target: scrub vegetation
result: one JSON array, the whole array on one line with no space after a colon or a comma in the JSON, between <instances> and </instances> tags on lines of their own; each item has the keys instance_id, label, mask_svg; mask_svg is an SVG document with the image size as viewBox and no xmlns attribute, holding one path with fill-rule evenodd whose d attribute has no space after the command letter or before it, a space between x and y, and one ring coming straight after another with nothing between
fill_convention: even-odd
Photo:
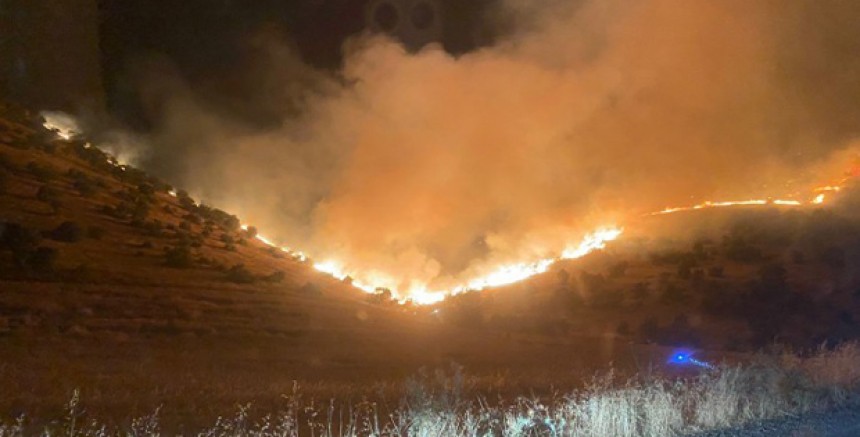
<instances>
[{"instance_id":1,"label":"scrub vegetation","mask_svg":"<svg viewBox=\"0 0 860 437\"><path fill-rule=\"evenodd\" d=\"M417 374L392 391L400 392L400 399L391 404L380 398L347 403L337 399L325 401L304 397L300 386L283 396L281 409L276 412L257 411L251 403L240 406L236 415L218 418L211 426L192 432L202 436L444 436L567 436L600 437L673 436L708 430L734 427L755 421L857 405L860 395L860 349L856 343L845 343L833 349L820 349L810 354L800 355L787 352L758 355L745 365L721 365L694 376L673 379L645 374L621 381L611 372L593 378L583 389L546 398L520 397L510 402L496 401L471 393L469 380L458 366ZM79 395L76 391L67 405L64 417L49 421L21 416L0 426L0 436L28 435L34 431L56 436L157 435L163 432L159 420L160 410L112 427L90 419Z\"/></svg>"}]
</instances>

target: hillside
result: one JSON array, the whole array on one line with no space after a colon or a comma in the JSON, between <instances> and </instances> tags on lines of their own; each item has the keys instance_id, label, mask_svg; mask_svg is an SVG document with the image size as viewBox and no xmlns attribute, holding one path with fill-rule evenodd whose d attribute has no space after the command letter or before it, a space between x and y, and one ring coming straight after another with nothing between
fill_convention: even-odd
<instances>
[{"instance_id":1,"label":"hillside","mask_svg":"<svg viewBox=\"0 0 860 437\"><path fill-rule=\"evenodd\" d=\"M778 342L802 348L859 337L860 281L855 273L860 262L860 228L849 207L850 195L834 207L797 210L772 207L695 212L643 219L625 229L625 237L602 251L556 265L548 272L512 286L460 295L432 307L401 306L381 295L369 295L313 269L311 263L264 245L231 214L197 202L185 193L137 169L120 165L82 139L63 140L44 128L39 117L6 105L0 119L0 352L4 357L0 378L6 394L0 397L0 411L54 417L75 389L105 420L147 414L160 405L167 405L166 425L206 423L250 400L262 409L277 407L298 381L307 396L320 399L377 399L420 368L448 368L453 362L466 367L470 390L502 396L552 393L555 389L580 386L589 375L613 365L621 373L655 367L667 372L665 355L676 346L699 347L705 356L721 360L743 359L744 353Z\"/></svg>"},{"instance_id":2,"label":"hillside","mask_svg":"<svg viewBox=\"0 0 860 437\"><path fill-rule=\"evenodd\" d=\"M389 382L399 382L422 367L448 367L452 361L464 365L480 387L517 393L521 387L546 391L552 386L580 384L582 378L616 360L631 363L632 348L611 338L550 337L476 330L450 323L432 308L404 306L365 293L314 270L309 261L301 261L261 243L230 214L196 202L184 193L134 168L121 166L81 139L63 140L42 127L40 117L6 105L0 115L0 350L0 381L6 394L0 397L0 412L50 417L64 405L77 387L89 406L107 418L146 414L161 404L170 407L166 423L208 422L245 401L261 405L278 404L297 380L311 397L360 397ZM654 354L649 348L635 354Z\"/></svg>"},{"instance_id":3,"label":"hillside","mask_svg":"<svg viewBox=\"0 0 860 437\"><path fill-rule=\"evenodd\" d=\"M833 206L790 208L773 206L694 211L670 216L648 217L631 224L622 239L582 259L558 263L548 272L524 282L486 292L460 295L440 305L452 323L480 330L514 333L528 332L549 337L584 336L609 336L634 342L747 352L779 343L803 350L860 337L860 249L860 229L853 198L855 190L850 187Z\"/></svg>"}]
</instances>

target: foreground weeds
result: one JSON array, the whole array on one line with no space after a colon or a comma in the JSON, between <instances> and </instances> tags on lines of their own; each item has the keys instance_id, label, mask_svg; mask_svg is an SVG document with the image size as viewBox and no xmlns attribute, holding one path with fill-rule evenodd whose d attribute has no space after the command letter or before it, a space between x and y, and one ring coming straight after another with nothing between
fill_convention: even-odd
<instances>
[{"instance_id":1,"label":"foreground weeds","mask_svg":"<svg viewBox=\"0 0 860 437\"><path fill-rule=\"evenodd\" d=\"M488 403L484 398L468 399L464 394L465 379L460 368L420 373L404 384L402 399L390 406L368 401L348 405L332 401L323 404L303 399L298 388L284 397L284 408L279 412L251 419L251 405L241 406L235 416L217 419L214 425L194 433L200 436L319 436L328 437L373 436L457 437L462 436L670 436L705 430L738 426L751 421L795 415L856 404L860 390L860 345L848 343L831 350L822 348L811 354L801 355L787 353L762 355L743 366L719 366L691 378L679 379L645 376L620 381L610 373L594 378L585 389L550 399L521 398L511 402ZM35 422L24 417L14 418L0 425L0 437L30 435L59 436L145 436L169 434L160 429L158 413L129 421L127 425L110 428L88 419L75 392L67 406L65 417L53 422Z\"/></svg>"}]
</instances>

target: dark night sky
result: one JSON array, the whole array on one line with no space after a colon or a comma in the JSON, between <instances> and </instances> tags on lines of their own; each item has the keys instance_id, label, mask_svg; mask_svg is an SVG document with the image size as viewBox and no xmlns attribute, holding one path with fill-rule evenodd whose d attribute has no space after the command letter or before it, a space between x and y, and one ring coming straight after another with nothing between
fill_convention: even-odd
<instances>
[{"instance_id":1,"label":"dark night sky","mask_svg":"<svg viewBox=\"0 0 860 437\"><path fill-rule=\"evenodd\" d=\"M241 96L254 93L254 80L250 80L253 51L249 49L248 40L264 32L274 36L297 51L303 61L317 68L335 71L341 62L343 41L367 28L365 12L369 0L260 0L252 3L229 0L187 0L179 2L171 0L99 0L102 61L109 105L112 111L128 122L146 124L146 116L141 108L132 66L136 61L157 59L162 63L169 63L173 71L177 71L187 83L195 84L198 92L203 88L216 101L235 101L230 106L241 106ZM442 41L446 49L453 54L465 52L477 46L476 30L486 1L440 1L435 3L439 9L443 26ZM237 116L260 117L252 108L232 108Z\"/></svg>"}]
</instances>

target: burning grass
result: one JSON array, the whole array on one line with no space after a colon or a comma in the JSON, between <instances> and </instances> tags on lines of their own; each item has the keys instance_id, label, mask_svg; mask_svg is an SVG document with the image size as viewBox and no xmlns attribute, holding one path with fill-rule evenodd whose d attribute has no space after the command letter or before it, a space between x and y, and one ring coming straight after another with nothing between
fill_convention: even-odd
<instances>
[{"instance_id":1,"label":"burning grass","mask_svg":"<svg viewBox=\"0 0 860 437\"><path fill-rule=\"evenodd\" d=\"M420 372L393 392L400 392L400 401L390 404L383 399L346 403L336 400L321 403L303 396L298 387L283 397L284 407L276 413L261 415L249 404L239 407L237 413L229 418L219 417L214 424L197 434L205 436L316 436L517 436L530 435L553 436L661 436L682 435L704 430L734 427L750 422L855 405L860 394L860 344L847 342L833 349L822 348L809 354L778 353L760 354L745 365L721 366L692 377L670 378L644 373L628 380L620 380L611 372L596 377L583 389L545 399L522 397L509 401L490 402L485 398L467 396L469 380L458 366L434 372ZM134 436L161 434L159 411L115 427L109 427L89 418L76 391L60 420L42 421L21 416L0 425L0 437L32 434L79 436L125 435Z\"/></svg>"}]
</instances>

